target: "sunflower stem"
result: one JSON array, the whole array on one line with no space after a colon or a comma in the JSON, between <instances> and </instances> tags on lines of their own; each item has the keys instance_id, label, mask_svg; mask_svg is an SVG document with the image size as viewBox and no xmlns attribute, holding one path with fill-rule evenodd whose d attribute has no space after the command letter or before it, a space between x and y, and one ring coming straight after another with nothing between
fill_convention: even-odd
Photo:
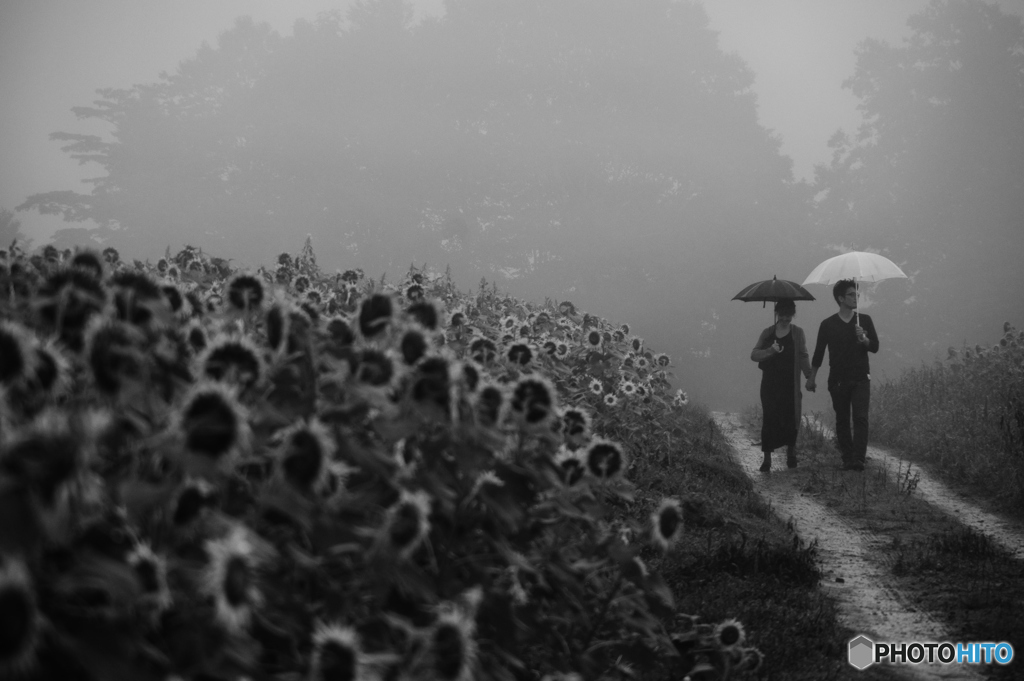
<instances>
[{"instance_id":1,"label":"sunflower stem","mask_svg":"<svg viewBox=\"0 0 1024 681\"><path fill-rule=\"evenodd\" d=\"M588 633L582 645L582 651L586 652L594 638L603 624L611 604L618 593L624 579L624 571L620 567L615 583L605 598L602 604L597 618Z\"/></svg>"}]
</instances>

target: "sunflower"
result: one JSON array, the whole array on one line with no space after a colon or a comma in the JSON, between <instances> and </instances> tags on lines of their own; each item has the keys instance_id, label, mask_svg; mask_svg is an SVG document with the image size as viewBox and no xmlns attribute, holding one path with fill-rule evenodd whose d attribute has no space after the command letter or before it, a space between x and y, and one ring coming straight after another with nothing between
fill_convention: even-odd
<instances>
[{"instance_id":1,"label":"sunflower","mask_svg":"<svg viewBox=\"0 0 1024 681\"><path fill-rule=\"evenodd\" d=\"M589 389L591 393L595 395L600 396L604 394L604 388L603 384L601 380L596 378L592 378L589 384Z\"/></svg>"},{"instance_id":2,"label":"sunflower","mask_svg":"<svg viewBox=\"0 0 1024 681\"><path fill-rule=\"evenodd\" d=\"M541 347L546 354L550 356L555 356L558 348L558 343L551 339L547 339L542 342Z\"/></svg>"},{"instance_id":3,"label":"sunflower","mask_svg":"<svg viewBox=\"0 0 1024 681\"><path fill-rule=\"evenodd\" d=\"M718 646L724 649L730 649L742 645L745 639L745 634L744 629L741 623L734 619L728 619L718 624L714 630L714 640Z\"/></svg>"},{"instance_id":4,"label":"sunflower","mask_svg":"<svg viewBox=\"0 0 1024 681\"><path fill-rule=\"evenodd\" d=\"M262 605L263 597L259 587L259 571L266 556L266 550L261 546L259 538L254 536L244 525L235 525L226 536L206 541L204 546L208 560L201 576L200 592L213 599L216 621L231 634L240 634L248 628L254 610Z\"/></svg>"},{"instance_id":5,"label":"sunflower","mask_svg":"<svg viewBox=\"0 0 1024 681\"><path fill-rule=\"evenodd\" d=\"M43 621L30 573L20 557L8 554L0 554L0 676L15 678L31 671L36 666L38 648Z\"/></svg>"},{"instance_id":6,"label":"sunflower","mask_svg":"<svg viewBox=\"0 0 1024 681\"><path fill-rule=\"evenodd\" d=\"M167 509L166 519L178 531L187 534L196 529L202 524L203 517L207 514L207 509L214 507L217 502L217 492L209 483L201 479L187 478L176 491Z\"/></svg>"},{"instance_id":7,"label":"sunflower","mask_svg":"<svg viewBox=\"0 0 1024 681\"><path fill-rule=\"evenodd\" d=\"M586 467L588 472L595 477L604 480L609 480L623 476L628 464L626 455L621 446L611 441L601 438L597 438L591 442L586 451Z\"/></svg>"},{"instance_id":8,"label":"sunflower","mask_svg":"<svg viewBox=\"0 0 1024 681\"><path fill-rule=\"evenodd\" d=\"M183 440L187 452L223 469L229 468L234 462L240 451L248 445L250 437L247 411L238 401L235 390L224 384L212 382L202 382L193 387L175 417L175 425Z\"/></svg>"},{"instance_id":9,"label":"sunflower","mask_svg":"<svg viewBox=\"0 0 1024 681\"><path fill-rule=\"evenodd\" d=\"M643 339L639 337L634 337L630 339L630 346L633 351L637 353L641 352L643 348Z\"/></svg>"},{"instance_id":10,"label":"sunflower","mask_svg":"<svg viewBox=\"0 0 1024 681\"><path fill-rule=\"evenodd\" d=\"M497 347L494 342L487 338L483 337L479 337L470 342L469 353L472 359L480 364L485 366L493 362L497 355Z\"/></svg>"},{"instance_id":11,"label":"sunflower","mask_svg":"<svg viewBox=\"0 0 1024 681\"><path fill-rule=\"evenodd\" d=\"M333 624L318 623L313 635L313 649L310 668L309 681L333 681L337 679L344 679L350 681L367 681L378 678L375 674L370 675L357 632L352 627Z\"/></svg>"},{"instance_id":12,"label":"sunflower","mask_svg":"<svg viewBox=\"0 0 1024 681\"><path fill-rule=\"evenodd\" d=\"M41 325L45 328L59 331L61 340L74 352L81 350L83 345L83 334L91 317L102 311L107 299L107 292L104 286L87 271L76 268L59 270L48 277L41 285L36 293L33 303Z\"/></svg>"},{"instance_id":13,"label":"sunflower","mask_svg":"<svg viewBox=\"0 0 1024 681\"><path fill-rule=\"evenodd\" d=\"M166 311L166 303L159 284L147 274L136 270L123 270L113 275L110 281L116 318L131 324L144 327L157 320L162 307Z\"/></svg>"},{"instance_id":14,"label":"sunflower","mask_svg":"<svg viewBox=\"0 0 1024 681\"><path fill-rule=\"evenodd\" d=\"M429 331L437 331L441 318L441 314L438 309L438 305L433 301L424 299L420 299L413 303L405 310L405 314L410 317L423 327Z\"/></svg>"},{"instance_id":15,"label":"sunflower","mask_svg":"<svg viewBox=\"0 0 1024 681\"><path fill-rule=\"evenodd\" d=\"M146 336L135 326L123 321L96 317L90 323L85 335L86 359L96 386L100 392L110 395L116 395L130 384L140 384L145 381L148 371L147 353L144 347Z\"/></svg>"},{"instance_id":16,"label":"sunflower","mask_svg":"<svg viewBox=\"0 0 1024 681\"><path fill-rule=\"evenodd\" d=\"M400 334L397 345L403 361L408 366L412 366L423 357L426 355L431 345L430 341L424 329L419 324L409 324Z\"/></svg>"},{"instance_id":17,"label":"sunflower","mask_svg":"<svg viewBox=\"0 0 1024 681\"><path fill-rule=\"evenodd\" d=\"M382 293L374 293L364 298L360 303L357 315L359 333L367 340L379 337L392 324L394 312L394 305L391 297Z\"/></svg>"},{"instance_id":18,"label":"sunflower","mask_svg":"<svg viewBox=\"0 0 1024 681\"><path fill-rule=\"evenodd\" d=\"M756 672L762 667L764 659L763 653L758 648L744 648L742 651L742 659L736 671L751 672Z\"/></svg>"},{"instance_id":19,"label":"sunflower","mask_svg":"<svg viewBox=\"0 0 1024 681\"><path fill-rule=\"evenodd\" d=\"M413 283L404 288L404 297L411 302L423 300L425 293L425 291L422 285L418 283Z\"/></svg>"},{"instance_id":20,"label":"sunflower","mask_svg":"<svg viewBox=\"0 0 1024 681\"><path fill-rule=\"evenodd\" d=\"M506 315L501 317L498 323L498 327L505 332L509 332L516 328L518 324L518 319L512 315Z\"/></svg>"},{"instance_id":21,"label":"sunflower","mask_svg":"<svg viewBox=\"0 0 1024 681\"><path fill-rule=\"evenodd\" d=\"M294 291L300 295L304 294L309 290L312 285L310 277L304 274L298 274L292 279L291 286Z\"/></svg>"},{"instance_id":22,"label":"sunflower","mask_svg":"<svg viewBox=\"0 0 1024 681\"><path fill-rule=\"evenodd\" d=\"M618 390L624 395L628 397L634 396L637 392L637 384L627 378L619 382Z\"/></svg>"},{"instance_id":23,"label":"sunflower","mask_svg":"<svg viewBox=\"0 0 1024 681\"><path fill-rule=\"evenodd\" d=\"M353 379L362 385L380 388L385 388L395 385L399 374L399 367L392 350L380 350L370 347L366 347L350 358Z\"/></svg>"},{"instance_id":24,"label":"sunflower","mask_svg":"<svg viewBox=\"0 0 1024 681\"><path fill-rule=\"evenodd\" d=\"M119 262L120 260L119 252L115 248L111 247L107 247L102 251L102 255L104 259L108 264L113 265Z\"/></svg>"},{"instance_id":25,"label":"sunflower","mask_svg":"<svg viewBox=\"0 0 1024 681\"><path fill-rule=\"evenodd\" d=\"M687 405L689 402L688 395L681 389L677 389L677 390L673 398L673 405L679 407Z\"/></svg>"},{"instance_id":26,"label":"sunflower","mask_svg":"<svg viewBox=\"0 0 1024 681\"><path fill-rule=\"evenodd\" d=\"M569 355L570 351L570 347L567 343L563 342L557 342L554 355L558 360L563 360Z\"/></svg>"},{"instance_id":27,"label":"sunflower","mask_svg":"<svg viewBox=\"0 0 1024 681\"><path fill-rule=\"evenodd\" d=\"M571 487L580 481L586 472L585 462L582 451L572 451L567 448L562 447L556 455L555 462L558 468L560 477L564 485Z\"/></svg>"},{"instance_id":28,"label":"sunflower","mask_svg":"<svg viewBox=\"0 0 1024 681\"><path fill-rule=\"evenodd\" d=\"M526 426L537 426L548 422L555 413L557 393L554 387L548 379L538 375L521 377L513 386L509 403L510 409Z\"/></svg>"},{"instance_id":29,"label":"sunflower","mask_svg":"<svg viewBox=\"0 0 1024 681\"><path fill-rule=\"evenodd\" d=\"M671 359L668 354L664 353L658 353L654 359L654 363L659 367L668 367L671 363Z\"/></svg>"},{"instance_id":30,"label":"sunflower","mask_svg":"<svg viewBox=\"0 0 1024 681\"><path fill-rule=\"evenodd\" d=\"M172 598L167 579L167 567L165 558L155 553L147 543L140 543L127 556L128 565L133 569L142 592L140 604L152 614L157 615L168 609L172 603Z\"/></svg>"},{"instance_id":31,"label":"sunflower","mask_svg":"<svg viewBox=\"0 0 1024 681\"><path fill-rule=\"evenodd\" d=\"M630 329L629 325L624 323L620 326L619 330L624 334L628 336L630 333Z\"/></svg>"},{"instance_id":32,"label":"sunflower","mask_svg":"<svg viewBox=\"0 0 1024 681\"><path fill-rule=\"evenodd\" d=\"M651 516L652 537L657 545L663 550L669 549L681 536L683 524L683 513L681 504L677 499L667 498L661 501L658 508Z\"/></svg>"},{"instance_id":33,"label":"sunflower","mask_svg":"<svg viewBox=\"0 0 1024 681\"><path fill-rule=\"evenodd\" d=\"M613 407L617 406L619 402L618 397L613 393L608 393L603 396L603 401L606 406Z\"/></svg>"},{"instance_id":34,"label":"sunflower","mask_svg":"<svg viewBox=\"0 0 1024 681\"><path fill-rule=\"evenodd\" d=\"M473 676L477 660L477 651L475 619L475 608L447 607L439 616L427 633L427 644L425 652L426 666L429 670L428 677L442 681L469 681Z\"/></svg>"},{"instance_id":35,"label":"sunflower","mask_svg":"<svg viewBox=\"0 0 1024 681\"><path fill-rule=\"evenodd\" d=\"M328 469L336 450L336 445L327 427L315 417L308 421L299 421L285 430L281 437L282 443L278 457L280 464L280 472L284 480L299 491L311 491L321 494L328 482Z\"/></svg>"},{"instance_id":36,"label":"sunflower","mask_svg":"<svg viewBox=\"0 0 1024 681\"><path fill-rule=\"evenodd\" d=\"M222 335L211 342L197 360L199 369L198 374L212 380L238 385L243 391L256 386L263 379L265 372L263 359L256 347L247 336L233 337Z\"/></svg>"},{"instance_id":37,"label":"sunflower","mask_svg":"<svg viewBox=\"0 0 1024 681\"><path fill-rule=\"evenodd\" d=\"M591 417L587 411L578 407L566 407L561 412L561 417L565 427L564 431L565 437L573 439L589 437L591 426Z\"/></svg>"},{"instance_id":38,"label":"sunflower","mask_svg":"<svg viewBox=\"0 0 1024 681\"><path fill-rule=\"evenodd\" d=\"M519 342L515 342L510 344L506 352L506 360L512 364L522 367L530 365L534 357L534 352L528 343Z\"/></svg>"},{"instance_id":39,"label":"sunflower","mask_svg":"<svg viewBox=\"0 0 1024 681\"><path fill-rule=\"evenodd\" d=\"M209 346L209 341L205 327L199 319L191 319L185 326L183 332L186 341L193 353L198 354L202 353Z\"/></svg>"},{"instance_id":40,"label":"sunflower","mask_svg":"<svg viewBox=\"0 0 1024 681\"><path fill-rule=\"evenodd\" d=\"M403 489L397 502L387 510L379 541L402 560L408 560L424 541L430 529L431 497L424 491L411 492Z\"/></svg>"},{"instance_id":41,"label":"sunflower","mask_svg":"<svg viewBox=\"0 0 1024 681\"><path fill-rule=\"evenodd\" d=\"M105 273L105 262L102 256L92 249L84 249L75 253L68 264L70 267L79 268L90 273L97 281L102 281Z\"/></svg>"},{"instance_id":42,"label":"sunflower","mask_svg":"<svg viewBox=\"0 0 1024 681\"><path fill-rule=\"evenodd\" d=\"M230 305L234 309L246 312L259 309L265 297L265 291L263 283L260 278L248 273L239 272L232 276L227 283L227 298Z\"/></svg>"},{"instance_id":43,"label":"sunflower","mask_svg":"<svg viewBox=\"0 0 1024 681\"><path fill-rule=\"evenodd\" d=\"M440 355L428 355L419 361L414 370L408 390L408 394L414 403L439 407L446 416L452 416L452 406L455 396L452 389L453 385L451 380L452 364L447 357Z\"/></svg>"},{"instance_id":44,"label":"sunflower","mask_svg":"<svg viewBox=\"0 0 1024 681\"><path fill-rule=\"evenodd\" d=\"M38 358L35 351L36 340L32 332L19 323L10 321L0 321L0 385L12 385L28 381L33 376Z\"/></svg>"},{"instance_id":45,"label":"sunflower","mask_svg":"<svg viewBox=\"0 0 1024 681\"><path fill-rule=\"evenodd\" d=\"M460 307L452 310L448 316L446 326L449 328L456 328L464 326L467 322L466 312Z\"/></svg>"},{"instance_id":46,"label":"sunflower","mask_svg":"<svg viewBox=\"0 0 1024 681\"><path fill-rule=\"evenodd\" d=\"M595 329L591 329L585 336L585 341L588 347L592 349L599 349L603 343L603 338L601 332Z\"/></svg>"},{"instance_id":47,"label":"sunflower","mask_svg":"<svg viewBox=\"0 0 1024 681\"><path fill-rule=\"evenodd\" d=\"M508 401L502 387L496 384L485 384L477 391L474 401L474 409L477 423L488 428L500 426L504 419Z\"/></svg>"}]
</instances>

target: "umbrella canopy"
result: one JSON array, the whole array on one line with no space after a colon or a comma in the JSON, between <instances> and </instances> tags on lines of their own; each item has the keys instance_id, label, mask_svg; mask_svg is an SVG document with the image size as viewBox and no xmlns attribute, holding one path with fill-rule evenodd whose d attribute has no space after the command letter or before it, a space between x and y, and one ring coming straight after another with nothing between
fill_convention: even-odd
<instances>
[{"instance_id":1,"label":"umbrella canopy","mask_svg":"<svg viewBox=\"0 0 1024 681\"><path fill-rule=\"evenodd\" d=\"M851 251L824 261L814 268L804 281L802 285L813 284L821 284L830 285L844 279L851 279L857 282L874 282L894 278L907 278L906 274L892 261L878 254L858 251Z\"/></svg>"},{"instance_id":2,"label":"umbrella canopy","mask_svg":"<svg viewBox=\"0 0 1024 681\"><path fill-rule=\"evenodd\" d=\"M874 282L894 278L907 278L907 276L895 263L881 255L869 252L851 251L824 261L814 268L802 284L822 284L829 285L845 279L852 280L856 283L863 282ZM856 319L855 323L859 325L859 309L855 314Z\"/></svg>"},{"instance_id":3,"label":"umbrella canopy","mask_svg":"<svg viewBox=\"0 0 1024 681\"><path fill-rule=\"evenodd\" d=\"M791 281L785 280L778 280L775 276L770 280L761 281L750 285L741 290L732 300L739 300L747 302L755 301L776 302L783 300L815 300L814 296L802 286Z\"/></svg>"}]
</instances>

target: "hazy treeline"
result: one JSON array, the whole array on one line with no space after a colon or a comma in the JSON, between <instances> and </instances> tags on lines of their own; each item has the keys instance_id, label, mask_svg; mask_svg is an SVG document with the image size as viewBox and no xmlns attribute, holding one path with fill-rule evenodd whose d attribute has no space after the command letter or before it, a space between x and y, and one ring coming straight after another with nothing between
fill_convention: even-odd
<instances>
[{"instance_id":1,"label":"hazy treeline","mask_svg":"<svg viewBox=\"0 0 1024 681\"><path fill-rule=\"evenodd\" d=\"M722 53L700 3L665 0L449 0L442 17L413 24L411 6L399 0L375 0L296 24L289 38L245 19L158 81L123 90L105 89L93 106L75 108L79 117L109 122L110 135L54 134L70 155L103 168L89 195L62 190L34 196L18 207L99 224L92 234L142 258L190 243L245 264L267 262L311 233L322 264L398 274L414 262L452 268L457 283L473 287L481 276L500 280L519 297L558 296L645 330L651 340L677 357L677 371L713 404L735 394L737 384L755 382L743 360L752 342L749 319L770 324L770 316L727 300L744 285L773 275L799 280L837 244L882 250L917 275L885 303L887 351L902 359L920 356L948 334L954 342L1008 314L1009 291L1020 287L1021 224L1024 132L1020 21L983 2L935 2L913 20L914 38L904 47L865 43L848 85L862 101L867 123L861 130L834 138L835 160L810 183L795 183L775 136L758 125L752 73L736 56ZM57 232L57 245L82 242L82 231Z\"/></svg>"}]
</instances>

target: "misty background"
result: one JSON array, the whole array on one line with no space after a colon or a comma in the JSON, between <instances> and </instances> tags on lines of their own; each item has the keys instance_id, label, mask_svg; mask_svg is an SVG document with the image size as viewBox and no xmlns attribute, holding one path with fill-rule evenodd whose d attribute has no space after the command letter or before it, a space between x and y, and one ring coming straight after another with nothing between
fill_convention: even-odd
<instances>
[{"instance_id":1,"label":"misty background","mask_svg":"<svg viewBox=\"0 0 1024 681\"><path fill-rule=\"evenodd\" d=\"M6 0L0 11L0 202L4 247L17 232L42 245L113 244L127 257L155 259L188 243L242 266L268 264L282 251L297 252L308 233L324 269L362 267L370 276L399 278L412 262L450 271L464 291L485 278L519 298L570 300L583 310L629 325L655 349L672 354L677 386L713 408L734 410L757 402L759 372L747 356L760 330L773 322L771 307L729 300L745 285L775 276L800 282L821 261L848 249L881 251L911 276L866 287L861 309L874 317L882 348L872 359L873 377L896 377L902 369L946 356L946 347L995 343L1005 319L1019 326L1024 278L1024 34L1020 2L811 0L524 0L163 2ZM798 304L796 323L813 335L820 320L837 309L826 286L808 286L818 301ZM807 410L828 409L825 391L804 399Z\"/></svg>"}]
</instances>

